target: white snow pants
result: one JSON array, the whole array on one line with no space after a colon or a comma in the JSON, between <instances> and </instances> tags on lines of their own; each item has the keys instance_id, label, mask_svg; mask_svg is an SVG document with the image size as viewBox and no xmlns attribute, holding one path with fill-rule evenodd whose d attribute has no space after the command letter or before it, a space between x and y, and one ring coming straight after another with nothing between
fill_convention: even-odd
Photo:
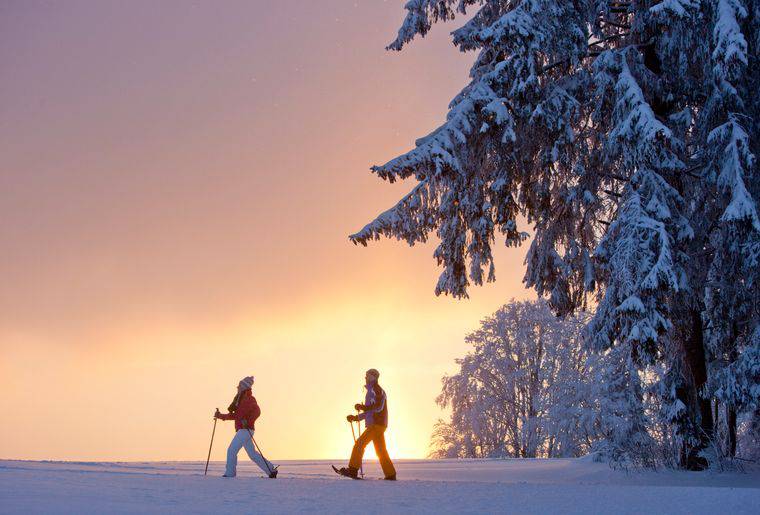
<instances>
[{"instance_id":1,"label":"white snow pants","mask_svg":"<svg viewBox=\"0 0 760 515\"><path fill-rule=\"evenodd\" d=\"M251 460L263 471L268 475L274 470L275 466L270 462L262 457L256 450L252 441L252 432L247 429L241 429L236 432L228 448L225 475L231 477L236 476L237 456L241 448L245 448L246 451Z\"/></svg>"}]
</instances>

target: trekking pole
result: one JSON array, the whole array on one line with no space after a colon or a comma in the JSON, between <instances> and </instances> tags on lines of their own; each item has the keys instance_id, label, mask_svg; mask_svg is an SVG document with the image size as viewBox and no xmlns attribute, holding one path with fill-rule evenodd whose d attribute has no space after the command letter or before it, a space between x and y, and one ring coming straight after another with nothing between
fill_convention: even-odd
<instances>
[{"instance_id":1,"label":"trekking pole","mask_svg":"<svg viewBox=\"0 0 760 515\"><path fill-rule=\"evenodd\" d=\"M357 408L357 428L360 435L361 435L361 420L359 417L359 411ZM363 463L360 467L360 471L362 478L364 478L363 467ZM365 430L366 428L366 422L365 424Z\"/></svg>"},{"instance_id":2,"label":"trekking pole","mask_svg":"<svg viewBox=\"0 0 760 515\"><path fill-rule=\"evenodd\" d=\"M357 439L354 429L353 422L350 422L354 444L355 445L356 445ZM364 477L363 468L363 464L360 464L360 472L362 477ZM358 421L357 419L357 424L360 435L361 434L360 423L359 419Z\"/></svg>"},{"instance_id":3,"label":"trekking pole","mask_svg":"<svg viewBox=\"0 0 760 515\"><path fill-rule=\"evenodd\" d=\"M359 434L361 435L362 431L361 430L361 419L358 419L357 421L357 429ZM363 463L360 467L360 471L362 478L364 478L363 465ZM357 418L358 418L359 412L357 409Z\"/></svg>"},{"instance_id":4,"label":"trekking pole","mask_svg":"<svg viewBox=\"0 0 760 515\"><path fill-rule=\"evenodd\" d=\"M216 423L217 423L217 419L218 418L214 417L214 422L212 432L211 440L208 453L207 460L204 472L204 477L205 475L206 477L208 468L210 457L212 447L214 438ZM218 407L216 410L218 411Z\"/></svg>"},{"instance_id":5,"label":"trekking pole","mask_svg":"<svg viewBox=\"0 0 760 515\"><path fill-rule=\"evenodd\" d=\"M273 471L271 469L269 466L269 462L264 456L253 435L252 431L248 428L247 429L256 449L257 449L259 454L261 455L264 460L268 473L271 475Z\"/></svg>"}]
</instances>

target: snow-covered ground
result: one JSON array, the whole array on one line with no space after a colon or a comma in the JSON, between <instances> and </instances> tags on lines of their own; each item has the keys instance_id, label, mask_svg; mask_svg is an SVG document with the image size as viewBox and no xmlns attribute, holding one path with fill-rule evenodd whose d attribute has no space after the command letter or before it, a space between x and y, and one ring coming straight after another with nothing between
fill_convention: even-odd
<instances>
[{"instance_id":1,"label":"snow-covered ground","mask_svg":"<svg viewBox=\"0 0 760 515\"><path fill-rule=\"evenodd\" d=\"M238 478L222 479L222 463L212 463L207 477L203 477L203 462L179 462L115 463L0 461L0 513L116 513L155 512L210 513L214 512L281 513L302 511L323 512L416 513L429 512L580 513L724 513L760 513L760 473L691 473L667 471L625 473L585 459L520 460L401 460L396 463L400 481L354 481L336 476L325 461L283 461L278 480L264 479L250 463L241 463ZM367 477L382 477L377 463L369 463L365 470Z\"/></svg>"}]
</instances>

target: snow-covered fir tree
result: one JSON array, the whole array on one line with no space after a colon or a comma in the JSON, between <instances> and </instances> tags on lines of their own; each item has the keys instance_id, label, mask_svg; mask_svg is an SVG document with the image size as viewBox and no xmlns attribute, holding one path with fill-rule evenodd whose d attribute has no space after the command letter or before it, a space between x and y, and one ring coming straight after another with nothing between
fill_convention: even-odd
<instances>
[{"instance_id":1,"label":"snow-covered fir tree","mask_svg":"<svg viewBox=\"0 0 760 515\"><path fill-rule=\"evenodd\" d=\"M470 285L495 280L492 247L498 237L509 246L520 245L528 236L518 225L524 219L533 227L524 281L546 297L559 316L594 305L597 313L585 332L590 349L616 357L628 383L617 385L630 396L656 395L658 410L649 426L633 422L628 430L610 432L611 448L624 446L617 438L648 440L654 423L667 429L661 437L676 443L678 464L692 469L705 467L723 438L728 456L736 452L738 423L757 414L759 387L757 333L760 305L760 225L757 209L760 187L757 170L760 67L760 0L409 0L408 13L390 49L400 50L417 35L424 36L434 24L475 8L470 20L451 34L460 51L477 51L469 83L451 102L445 124L417 142L413 150L371 170L384 180L414 179L415 185L400 201L350 238L360 245L386 235L414 244L435 235L441 241L433 254L442 270L435 292L464 297Z\"/></svg>"}]
</instances>

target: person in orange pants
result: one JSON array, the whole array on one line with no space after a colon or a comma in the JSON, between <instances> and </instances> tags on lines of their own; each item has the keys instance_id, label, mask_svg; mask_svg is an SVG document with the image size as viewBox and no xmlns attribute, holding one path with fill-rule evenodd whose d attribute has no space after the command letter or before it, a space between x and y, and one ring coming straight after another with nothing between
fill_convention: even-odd
<instances>
[{"instance_id":1,"label":"person in orange pants","mask_svg":"<svg viewBox=\"0 0 760 515\"><path fill-rule=\"evenodd\" d=\"M366 392L364 404L356 404L355 409L362 412L358 415L347 415L347 421L352 422L364 419L366 427L354 445L348 467L338 470L342 475L356 479L362 462L364 451L369 442L373 442L376 454L379 460L386 480L396 480L396 471L387 451L384 434L387 428L388 418L387 397L385 392L378 383L379 373L376 369L369 369L365 375L365 384Z\"/></svg>"}]
</instances>

